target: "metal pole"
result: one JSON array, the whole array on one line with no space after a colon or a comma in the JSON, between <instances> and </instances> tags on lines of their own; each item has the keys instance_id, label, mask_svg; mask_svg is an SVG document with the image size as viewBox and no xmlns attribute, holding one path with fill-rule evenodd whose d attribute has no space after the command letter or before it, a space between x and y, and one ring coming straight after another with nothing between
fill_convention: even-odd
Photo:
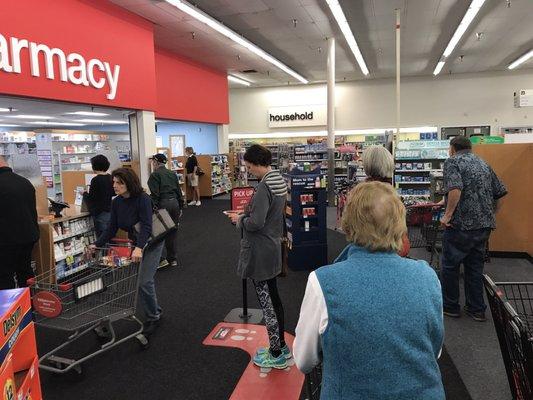
<instances>
[{"instance_id":1,"label":"metal pole","mask_svg":"<svg viewBox=\"0 0 533 400\"><path fill-rule=\"evenodd\" d=\"M401 31L400 26L400 9L396 9L396 72L396 133L393 142L393 157L395 152L400 132L400 112L401 108L400 87L400 35Z\"/></svg>"},{"instance_id":2,"label":"metal pole","mask_svg":"<svg viewBox=\"0 0 533 400\"><path fill-rule=\"evenodd\" d=\"M328 155L328 196L329 206L334 206L335 202L334 184L335 162L335 92L335 38L328 38L328 45L327 70L327 127L328 135L327 139Z\"/></svg>"},{"instance_id":3,"label":"metal pole","mask_svg":"<svg viewBox=\"0 0 533 400\"><path fill-rule=\"evenodd\" d=\"M248 312L247 293L247 281L246 279L242 279L243 297L243 306L242 313L240 316L241 318L245 320L249 318Z\"/></svg>"}]
</instances>

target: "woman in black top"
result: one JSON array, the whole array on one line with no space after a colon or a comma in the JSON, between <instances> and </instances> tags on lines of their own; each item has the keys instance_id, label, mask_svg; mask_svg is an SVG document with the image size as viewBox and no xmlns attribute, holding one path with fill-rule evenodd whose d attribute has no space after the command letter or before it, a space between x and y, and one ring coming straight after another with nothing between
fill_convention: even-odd
<instances>
[{"instance_id":1,"label":"woman in black top","mask_svg":"<svg viewBox=\"0 0 533 400\"><path fill-rule=\"evenodd\" d=\"M159 264L164 242L150 243L149 239L152 231L152 201L142 188L139 179L133 170L126 168L119 168L112 173L114 191L117 196L112 200L110 222L108 227L93 245L89 246L91 252L106 245L116 234L119 229L126 231L135 246L131 256L134 262L141 262L139 274L139 298L145 314L144 333L149 334L153 333L161 317L161 310L157 299L154 280L155 273ZM140 227L138 231L134 226L139 223Z\"/></svg>"},{"instance_id":2,"label":"woman in black top","mask_svg":"<svg viewBox=\"0 0 533 400\"><path fill-rule=\"evenodd\" d=\"M187 205L192 205L201 206L199 184L199 176L197 175L198 161L195 155L194 151L192 147L186 147L185 151L187 158L185 166L186 171L187 175L187 181L188 185L192 191L192 201Z\"/></svg>"},{"instance_id":3,"label":"woman in black top","mask_svg":"<svg viewBox=\"0 0 533 400\"><path fill-rule=\"evenodd\" d=\"M91 163L93 171L96 175L91 181L89 191L82 194L88 205L89 210L94 220L95 230L97 238L106 230L109 224L112 198L114 195L113 185L111 175L107 173L110 166L108 159L102 155L97 155L91 158Z\"/></svg>"}]
</instances>

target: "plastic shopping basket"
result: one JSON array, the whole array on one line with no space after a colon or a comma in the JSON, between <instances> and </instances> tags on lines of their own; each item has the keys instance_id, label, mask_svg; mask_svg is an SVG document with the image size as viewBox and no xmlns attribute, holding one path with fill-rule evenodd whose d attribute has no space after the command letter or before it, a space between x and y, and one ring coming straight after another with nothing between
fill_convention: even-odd
<instances>
[{"instance_id":1,"label":"plastic shopping basket","mask_svg":"<svg viewBox=\"0 0 533 400\"><path fill-rule=\"evenodd\" d=\"M484 284L494 322L495 329L497 334L511 392L514 400L533 400L533 282L493 282L488 275L484 275Z\"/></svg>"}]
</instances>

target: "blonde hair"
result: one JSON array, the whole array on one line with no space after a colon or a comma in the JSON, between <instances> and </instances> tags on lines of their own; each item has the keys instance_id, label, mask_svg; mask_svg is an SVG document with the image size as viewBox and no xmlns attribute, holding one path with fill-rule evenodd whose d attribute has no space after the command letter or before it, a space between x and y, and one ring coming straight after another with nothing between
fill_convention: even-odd
<instances>
[{"instance_id":1,"label":"blonde hair","mask_svg":"<svg viewBox=\"0 0 533 400\"><path fill-rule=\"evenodd\" d=\"M402 247L402 237L407 233L405 208L396 192L390 184L379 182L364 182L357 185L349 194L343 215L342 228L348 240L371 251L398 252Z\"/></svg>"},{"instance_id":2,"label":"blonde hair","mask_svg":"<svg viewBox=\"0 0 533 400\"><path fill-rule=\"evenodd\" d=\"M365 174L369 177L378 178L392 178L394 171L394 160L390 152L384 147L380 145L372 145L364 150L362 158L363 166Z\"/></svg>"}]
</instances>

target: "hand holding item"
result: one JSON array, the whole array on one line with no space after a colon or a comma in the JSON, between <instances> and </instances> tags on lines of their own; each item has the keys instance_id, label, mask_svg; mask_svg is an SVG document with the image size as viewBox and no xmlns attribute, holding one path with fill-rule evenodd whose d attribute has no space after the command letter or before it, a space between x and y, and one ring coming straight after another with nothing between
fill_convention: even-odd
<instances>
[{"instance_id":1,"label":"hand holding item","mask_svg":"<svg viewBox=\"0 0 533 400\"><path fill-rule=\"evenodd\" d=\"M243 211L239 211L232 210L228 211L224 211L224 214L228 216L233 224L236 224L238 221L242 212Z\"/></svg>"},{"instance_id":2,"label":"hand holding item","mask_svg":"<svg viewBox=\"0 0 533 400\"><path fill-rule=\"evenodd\" d=\"M140 262L142 258L142 249L138 247L135 247L131 255L132 261L135 262Z\"/></svg>"}]
</instances>

